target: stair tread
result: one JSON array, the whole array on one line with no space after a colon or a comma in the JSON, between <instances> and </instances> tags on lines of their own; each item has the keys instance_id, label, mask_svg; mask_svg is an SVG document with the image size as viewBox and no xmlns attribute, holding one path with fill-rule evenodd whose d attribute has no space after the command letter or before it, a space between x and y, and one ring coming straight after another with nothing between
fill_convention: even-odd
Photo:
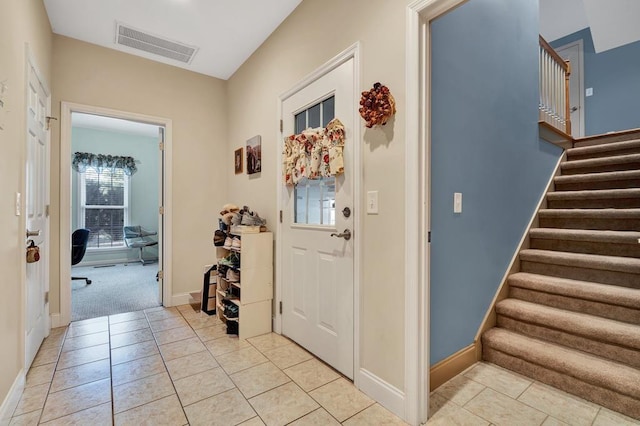
<instances>
[{"instance_id":1,"label":"stair tread","mask_svg":"<svg viewBox=\"0 0 640 426\"><path fill-rule=\"evenodd\" d=\"M611 343L624 347L640 350L640 326L579 312L575 312L512 298L500 301L496 306L497 315L504 315L514 319L532 324L540 325L549 328L566 332L600 342Z\"/></svg>"},{"instance_id":2,"label":"stair tread","mask_svg":"<svg viewBox=\"0 0 640 426\"><path fill-rule=\"evenodd\" d=\"M561 191L551 192L546 195L549 200L565 200L588 199L604 199L633 198L640 197L640 188L629 188L625 189L609 189L587 190Z\"/></svg>"},{"instance_id":3,"label":"stair tread","mask_svg":"<svg viewBox=\"0 0 640 426\"><path fill-rule=\"evenodd\" d=\"M529 234L531 238L542 239L567 240L574 241L582 241L606 243L635 244L639 244L640 238L640 232L636 231L622 231L600 230L578 229L550 228L532 228Z\"/></svg>"},{"instance_id":4,"label":"stair tread","mask_svg":"<svg viewBox=\"0 0 640 426\"><path fill-rule=\"evenodd\" d=\"M627 257L598 255L535 249L525 249L520 252L520 259L526 261L536 261L539 263L543 263L575 267L581 267L587 269L595 269L640 274L640 259Z\"/></svg>"},{"instance_id":5,"label":"stair tread","mask_svg":"<svg viewBox=\"0 0 640 426\"><path fill-rule=\"evenodd\" d=\"M632 140L622 141L589 146L581 147L570 148L566 150L568 156L577 155L585 155L619 150L640 147L640 139L636 139Z\"/></svg>"},{"instance_id":6,"label":"stair tread","mask_svg":"<svg viewBox=\"0 0 640 426\"><path fill-rule=\"evenodd\" d=\"M626 170L620 171L594 173L587 173L570 175L556 176L553 181L560 184L588 182L613 181L617 180L634 179L640 178L640 170Z\"/></svg>"},{"instance_id":7,"label":"stair tread","mask_svg":"<svg viewBox=\"0 0 640 426\"><path fill-rule=\"evenodd\" d=\"M636 219L640 218L640 208L620 209L613 208L595 209L587 209L573 208L571 209L540 209L538 214L542 217L582 217L595 218L599 217L605 219Z\"/></svg>"},{"instance_id":8,"label":"stair tread","mask_svg":"<svg viewBox=\"0 0 640 426\"><path fill-rule=\"evenodd\" d=\"M578 160L568 160L562 163L561 166L562 169L571 169L587 167L599 166L611 164L619 164L640 162L640 154L627 154L625 155L621 155L588 159Z\"/></svg>"},{"instance_id":9,"label":"stair tread","mask_svg":"<svg viewBox=\"0 0 640 426\"><path fill-rule=\"evenodd\" d=\"M501 328L493 328L483 334L483 343L492 348L523 360L578 379L584 382L620 393L636 399L640 400L640 370L632 367L589 354L552 343L529 337Z\"/></svg>"},{"instance_id":10,"label":"stair tread","mask_svg":"<svg viewBox=\"0 0 640 426\"><path fill-rule=\"evenodd\" d=\"M573 298L614 305L640 310L640 289L597 283L523 272L519 272L509 276L509 285L513 287L525 288L550 294L555 294Z\"/></svg>"}]
</instances>

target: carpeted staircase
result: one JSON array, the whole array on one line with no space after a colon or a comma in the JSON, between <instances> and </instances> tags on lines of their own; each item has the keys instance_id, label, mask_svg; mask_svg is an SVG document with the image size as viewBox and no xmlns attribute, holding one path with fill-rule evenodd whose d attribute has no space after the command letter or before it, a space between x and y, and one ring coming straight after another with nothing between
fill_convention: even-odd
<instances>
[{"instance_id":1,"label":"carpeted staircase","mask_svg":"<svg viewBox=\"0 0 640 426\"><path fill-rule=\"evenodd\" d=\"M605 136L574 143L576 147L567 150L567 160L561 164L561 175L554 179L555 192L547 193L546 206L538 212L539 227L530 230L530 248L520 251L520 271L508 277L509 297L496 304L497 326L484 333L482 338L484 359L640 420L640 139L638 133L628 136L631 140L620 140L621 136Z\"/></svg>"}]
</instances>

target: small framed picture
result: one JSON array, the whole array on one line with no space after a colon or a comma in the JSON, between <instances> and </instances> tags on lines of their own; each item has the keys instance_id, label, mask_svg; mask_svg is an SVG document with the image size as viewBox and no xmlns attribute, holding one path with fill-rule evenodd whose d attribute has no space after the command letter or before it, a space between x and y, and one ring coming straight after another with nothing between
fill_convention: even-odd
<instances>
[{"instance_id":1,"label":"small framed picture","mask_svg":"<svg viewBox=\"0 0 640 426\"><path fill-rule=\"evenodd\" d=\"M247 174L252 174L261 172L261 136L257 135L246 141L247 170Z\"/></svg>"},{"instance_id":2,"label":"small framed picture","mask_svg":"<svg viewBox=\"0 0 640 426\"><path fill-rule=\"evenodd\" d=\"M239 174L243 173L243 148L239 148L234 151L234 164L235 174Z\"/></svg>"}]
</instances>

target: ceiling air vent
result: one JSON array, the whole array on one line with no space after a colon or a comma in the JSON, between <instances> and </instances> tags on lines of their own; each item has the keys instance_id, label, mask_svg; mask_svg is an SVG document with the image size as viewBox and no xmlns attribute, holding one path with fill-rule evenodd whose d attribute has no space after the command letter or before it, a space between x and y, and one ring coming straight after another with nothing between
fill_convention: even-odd
<instances>
[{"instance_id":1,"label":"ceiling air vent","mask_svg":"<svg viewBox=\"0 0 640 426\"><path fill-rule=\"evenodd\" d=\"M197 52L197 48L158 37L130 27L117 22L116 31L116 44L127 46L136 49L189 64Z\"/></svg>"}]
</instances>

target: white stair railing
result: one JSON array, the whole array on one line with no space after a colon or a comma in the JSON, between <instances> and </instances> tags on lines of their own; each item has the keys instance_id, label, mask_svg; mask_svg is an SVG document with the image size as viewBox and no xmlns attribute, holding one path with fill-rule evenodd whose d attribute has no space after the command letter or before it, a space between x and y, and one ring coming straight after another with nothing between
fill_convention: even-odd
<instances>
[{"instance_id":1,"label":"white stair railing","mask_svg":"<svg viewBox=\"0 0 640 426\"><path fill-rule=\"evenodd\" d=\"M539 40L539 65L540 69L539 78L539 120L545 122L568 135L571 135L570 106L569 99L569 78L571 71L569 62L562 59L544 39L540 35Z\"/></svg>"}]
</instances>

